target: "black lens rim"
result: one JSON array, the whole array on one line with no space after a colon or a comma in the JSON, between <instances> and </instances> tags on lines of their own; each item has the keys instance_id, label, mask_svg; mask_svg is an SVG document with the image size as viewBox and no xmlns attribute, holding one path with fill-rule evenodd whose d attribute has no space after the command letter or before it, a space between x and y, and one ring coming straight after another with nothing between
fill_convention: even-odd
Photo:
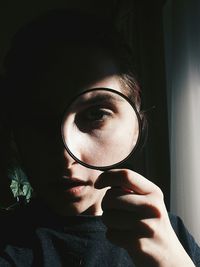
<instances>
[{"instance_id":1,"label":"black lens rim","mask_svg":"<svg viewBox=\"0 0 200 267\"><path fill-rule=\"evenodd\" d=\"M118 91L114 89L103 87L98 87L96 88L92 88L85 90L78 94L73 98L72 99L64 110L61 122L61 134L63 143L65 148L70 156L78 163L87 168L103 171L106 171L117 167L121 165L130 158L137 149L139 145L141 139L142 133L142 123L141 118L137 109L134 103L130 100L131 99L121 92ZM71 152L66 143L64 138L63 131L63 126L64 116L69 107L76 99L82 95L87 93L97 91L101 91L106 91L111 92L117 94L123 98L131 105L134 110L137 117L139 129L139 132L136 144L135 145L131 152L122 160L118 162L111 165L105 166L96 166L90 165L84 162L79 159Z\"/></svg>"}]
</instances>

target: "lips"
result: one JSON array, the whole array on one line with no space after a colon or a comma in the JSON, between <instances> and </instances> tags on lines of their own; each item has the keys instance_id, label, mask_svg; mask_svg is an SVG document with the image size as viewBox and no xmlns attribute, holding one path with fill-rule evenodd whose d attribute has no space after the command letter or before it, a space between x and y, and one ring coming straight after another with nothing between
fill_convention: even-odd
<instances>
[{"instance_id":1,"label":"lips","mask_svg":"<svg viewBox=\"0 0 200 267\"><path fill-rule=\"evenodd\" d=\"M78 199L86 193L89 188L89 187L87 186L92 184L88 181L84 181L80 179L76 178L74 178L63 175L61 180L60 181L60 185L62 189L68 197Z\"/></svg>"},{"instance_id":2,"label":"lips","mask_svg":"<svg viewBox=\"0 0 200 267\"><path fill-rule=\"evenodd\" d=\"M80 186L84 186L89 185L89 182L81 180L81 179L76 178L72 177L68 177L64 175L63 177L62 175L62 179L61 182L63 186L65 186L66 189Z\"/></svg>"}]
</instances>

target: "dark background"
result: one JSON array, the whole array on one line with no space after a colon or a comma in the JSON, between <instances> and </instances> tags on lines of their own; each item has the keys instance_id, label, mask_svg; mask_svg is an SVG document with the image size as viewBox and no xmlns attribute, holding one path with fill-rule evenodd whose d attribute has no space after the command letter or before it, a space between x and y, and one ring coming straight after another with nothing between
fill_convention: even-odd
<instances>
[{"instance_id":1,"label":"dark background","mask_svg":"<svg viewBox=\"0 0 200 267\"><path fill-rule=\"evenodd\" d=\"M10 40L13 35L21 26L32 18L46 10L58 7L77 7L102 14L102 16L108 16L112 18L131 46L134 54L138 76L142 91L142 108L145 112L148 122L148 137L144 148L136 153L129 161L128 164L133 170L137 171L158 185L163 190L167 207L169 210L170 196L170 177L169 154L168 129L167 113L166 92L165 67L164 56L163 18L162 13L165 1L161 0L112 0L108 1L104 0L90 0L50 1L31 1L21 0L13 1L7 1L0 5L0 69L2 73L4 71L2 63L10 44ZM9 189L6 175L4 173L0 180L0 204L7 201L10 196L4 193Z\"/></svg>"}]
</instances>

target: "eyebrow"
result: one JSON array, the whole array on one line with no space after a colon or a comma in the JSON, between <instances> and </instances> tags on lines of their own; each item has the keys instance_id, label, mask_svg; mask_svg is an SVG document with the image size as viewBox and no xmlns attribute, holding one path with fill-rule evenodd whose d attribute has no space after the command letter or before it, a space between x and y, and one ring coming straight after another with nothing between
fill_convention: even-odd
<instances>
[{"instance_id":1,"label":"eyebrow","mask_svg":"<svg viewBox=\"0 0 200 267\"><path fill-rule=\"evenodd\" d=\"M94 105L99 104L103 102L104 103L109 103L122 102L126 100L121 96L116 93L117 94L110 92L112 93L105 93L97 94L88 98L89 99L82 99L82 96L80 96L80 100L77 101L76 105ZM84 94L83 95L84 97Z\"/></svg>"}]
</instances>

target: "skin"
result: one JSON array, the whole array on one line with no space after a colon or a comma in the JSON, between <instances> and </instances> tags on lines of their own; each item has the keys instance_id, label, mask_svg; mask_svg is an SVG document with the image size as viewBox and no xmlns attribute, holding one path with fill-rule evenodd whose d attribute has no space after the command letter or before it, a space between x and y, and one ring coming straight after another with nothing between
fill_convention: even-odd
<instances>
[{"instance_id":1,"label":"skin","mask_svg":"<svg viewBox=\"0 0 200 267\"><path fill-rule=\"evenodd\" d=\"M138 266L174 267L178 265L184 267L195 266L192 262L177 238L171 226L161 191L157 186L137 173L126 169L109 171L104 173L84 167L71 158L64 148L61 140L59 118L69 99L69 95L91 88L104 87L111 88L123 92L118 76L118 69L112 60L101 50L89 48L69 49L57 53L57 64L48 69L35 90L34 101L30 103L23 126L14 129L14 134L25 170L35 190L55 212L65 216L78 214L101 215L108 228L107 237L113 243L125 248ZM63 172L69 177L75 177L81 179L88 184L76 196L66 193L64 189L59 187L57 183ZM41 115L44 108L51 120L38 123L37 114Z\"/></svg>"},{"instance_id":2,"label":"skin","mask_svg":"<svg viewBox=\"0 0 200 267\"><path fill-rule=\"evenodd\" d=\"M138 133L139 128L138 121L133 107L122 97L113 92L100 89L96 90L92 88L92 91L86 92L78 97L73 103L67 111L64 116L62 127L63 137L66 145L77 158L85 163L95 166L106 166L115 164L126 158L135 146L137 141L139 132ZM102 155L106 155L103 158Z\"/></svg>"}]
</instances>

